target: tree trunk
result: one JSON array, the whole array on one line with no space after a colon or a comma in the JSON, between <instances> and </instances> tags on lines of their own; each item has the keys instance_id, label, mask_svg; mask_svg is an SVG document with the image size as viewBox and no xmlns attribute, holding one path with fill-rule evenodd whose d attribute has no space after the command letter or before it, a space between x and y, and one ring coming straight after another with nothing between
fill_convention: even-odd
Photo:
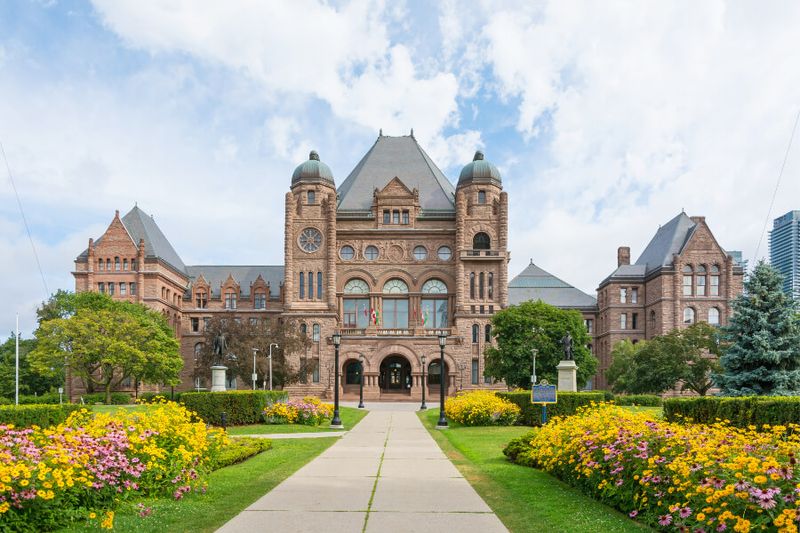
<instances>
[{"instance_id":1,"label":"tree trunk","mask_svg":"<svg viewBox=\"0 0 800 533\"><path fill-rule=\"evenodd\" d=\"M111 381L108 381L105 386L105 404L107 405L111 405Z\"/></svg>"}]
</instances>

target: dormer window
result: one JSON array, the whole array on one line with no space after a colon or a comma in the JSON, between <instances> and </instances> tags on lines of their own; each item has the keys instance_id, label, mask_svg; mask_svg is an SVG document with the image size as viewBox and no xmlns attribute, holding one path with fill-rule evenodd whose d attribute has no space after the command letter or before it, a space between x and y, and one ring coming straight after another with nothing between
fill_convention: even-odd
<instances>
[{"instance_id":1,"label":"dormer window","mask_svg":"<svg viewBox=\"0 0 800 533\"><path fill-rule=\"evenodd\" d=\"M308 204L312 205L316 203L315 200L315 191L308 191L307 196Z\"/></svg>"},{"instance_id":2,"label":"dormer window","mask_svg":"<svg viewBox=\"0 0 800 533\"><path fill-rule=\"evenodd\" d=\"M403 212L402 210L402 224L407 225L409 224L409 212L408 210L404 210Z\"/></svg>"},{"instance_id":3,"label":"dormer window","mask_svg":"<svg viewBox=\"0 0 800 533\"><path fill-rule=\"evenodd\" d=\"M237 309L237 297L236 293L232 290L227 290L225 294L225 309Z\"/></svg>"},{"instance_id":4,"label":"dormer window","mask_svg":"<svg viewBox=\"0 0 800 533\"><path fill-rule=\"evenodd\" d=\"M199 290L195 293L196 307L199 308L207 308L208 299L206 290Z\"/></svg>"},{"instance_id":5,"label":"dormer window","mask_svg":"<svg viewBox=\"0 0 800 533\"><path fill-rule=\"evenodd\" d=\"M398 210L394 210L392 214L392 223L395 224L399 224L400 222L400 211Z\"/></svg>"},{"instance_id":6,"label":"dormer window","mask_svg":"<svg viewBox=\"0 0 800 533\"><path fill-rule=\"evenodd\" d=\"M257 291L254 296L254 309L266 309L266 293L262 291Z\"/></svg>"}]
</instances>

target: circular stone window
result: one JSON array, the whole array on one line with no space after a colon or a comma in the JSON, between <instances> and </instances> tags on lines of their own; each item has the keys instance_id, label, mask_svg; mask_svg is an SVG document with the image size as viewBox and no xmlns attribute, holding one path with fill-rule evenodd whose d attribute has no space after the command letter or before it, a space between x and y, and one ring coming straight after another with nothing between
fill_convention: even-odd
<instances>
[{"instance_id":1,"label":"circular stone window","mask_svg":"<svg viewBox=\"0 0 800 533\"><path fill-rule=\"evenodd\" d=\"M353 247L348 245L344 245L340 250L340 255L343 260L351 260L355 257L355 252Z\"/></svg>"},{"instance_id":2,"label":"circular stone window","mask_svg":"<svg viewBox=\"0 0 800 533\"><path fill-rule=\"evenodd\" d=\"M413 251L414 257L416 260L421 261L426 259L427 257L427 249L423 246L419 245L421 246L416 246Z\"/></svg>"},{"instance_id":3,"label":"circular stone window","mask_svg":"<svg viewBox=\"0 0 800 533\"><path fill-rule=\"evenodd\" d=\"M438 258L443 261L447 261L451 259L452 253L451 249L447 246L442 246L437 250Z\"/></svg>"},{"instance_id":4,"label":"circular stone window","mask_svg":"<svg viewBox=\"0 0 800 533\"><path fill-rule=\"evenodd\" d=\"M304 252L311 253L316 251L320 248L322 241L322 235L316 228L306 228L301 233L298 239L299 245Z\"/></svg>"},{"instance_id":5,"label":"circular stone window","mask_svg":"<svg viewBox=\"0 0 800 533\"><path fill-rule=\"evenodd\" d=\"M365 258L368 260L374 260L378 258L379 254L378 248L372 245L369 245L365 250Z\"/></svg>"}]
</instances>

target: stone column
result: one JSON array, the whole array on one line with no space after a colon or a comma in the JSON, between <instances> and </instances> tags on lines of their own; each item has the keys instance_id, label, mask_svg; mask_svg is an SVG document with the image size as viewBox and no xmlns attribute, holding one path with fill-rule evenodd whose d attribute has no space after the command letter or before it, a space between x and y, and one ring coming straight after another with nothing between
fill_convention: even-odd
<instances>
[{"instance_id":1,"label":"stone column","mask_svg":"<svg viewBox=\"0 0 800 533\"><path fill-rule=\"evenodd\" d=\"M465 286L464 275L464 265L461 258L461 253L464 247L464 228L466 216L466 209L464 195L463 191L456 191L456 236L455 240L454 253L456 265L456 284L455 291L456 297L455 306L456 308L455 313L462 312Z\"/></svg>"},{"instance_id":2,"label":"stone column","mask_svg":"<svg viewBox=\"0 0 800 533\"><path fill-rule=\"evenodd\" d=\"M508 306L508 292L507 288L508 280L508 261L511 259L507 249L508 245L508 196L507 192L501 192L500 196L499 225L499 247L500 253L506 255L506 259L500 263L499 280L495 288L499 293L499 303L502 310Z\"/></svg>"},{"instance_id":3,"label":"stone column","mask_svg":"<svg viewBox=\"0 0 800 533\"><path fill-rule=\"evenodd\" d=\"M292 250L292 245L294 237L294 230L293 226L294 218L294 196L291 192L287 192L285 199L285 243L284 262L285 266L284 291L284 304L290 305L294 298L294 270Z\"/></svg>"},{"instance_id":4,"label":"stone column","mask_svg":"<svg viewBox=\"0 0 800 533\"><path fill-rule=\"evenodd\" d=\"M577 366L574 360L562 360L557 367L558 373L558 383L557 390L563 392L577 392L577 385L576 374Z\"/></svg>"},{"instance_id":5,"label":"stone column","mask_svg":"<svg viewBox=\"0 0 800 533\"><path fill-rule=\"evenodd\" d=\"M227 367L220 365L216 365L211 367L212 377L212 381L211 392L224 392L226 389L226 375Z\"/></svg>"}]
</instances>

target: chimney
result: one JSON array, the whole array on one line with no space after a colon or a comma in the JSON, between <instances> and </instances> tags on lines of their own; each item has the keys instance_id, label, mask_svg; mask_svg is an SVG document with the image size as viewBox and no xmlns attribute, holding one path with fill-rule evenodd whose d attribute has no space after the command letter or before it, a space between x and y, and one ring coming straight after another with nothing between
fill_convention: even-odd
<instances>
[{"instance_id":1,"label":"chimney","mask_svg":"<svg viewBox=\"0 0 800 533\"><path fill-rule=\"evenodd\" d=\"M705 217L703 216L691 216L690 219L697 224L698 223L705 222Z\"/></svg>"},{"instance_id":2,"label":"chimney","mask_svg":"<svg viewBox=\"0 0 800 533\"><path fill-rule=\"evenodd\" d=\"M630 265L630 247L624 246L618 248L618 267L624 265Z\"/></svg>"}]
</instances>

